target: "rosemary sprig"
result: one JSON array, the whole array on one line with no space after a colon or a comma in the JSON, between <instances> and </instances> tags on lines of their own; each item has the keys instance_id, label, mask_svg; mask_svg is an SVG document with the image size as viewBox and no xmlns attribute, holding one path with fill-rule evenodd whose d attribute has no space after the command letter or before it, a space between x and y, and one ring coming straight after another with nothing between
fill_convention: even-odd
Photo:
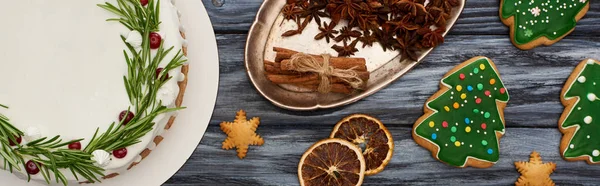
<instances>
[{"instance_id":1,"label":"rosemary sprig","mask_svg":"<svg viewBox=\"0 0 600 186\"><path fill-rule=\"evenodd\" d=\"M100 177L104 176L103 169L95 165L95 161L91 160L93 151L100 150L110 151L126 147L140 142L139 139L153 129L155 125L154 120L158 115L179 110L184 108L170 108L163 106L156 96L160 87L169 80L164 78L168 72L183 65L187 60L181 50L169 61L157 78L155 74L159 65L175 47L165 49L162 45L153 53L150 48L149 37L150 33L158 31L159 27L160 0L149 0L148 5L142 6L139 0L117 0L117 6L110 3L100 4L98 6L116 14L119 18L106 19L109 21L118 21L128 28L142 33L143 37L142 49L138 51L121 37L128 49L123 51L128 67L128 75L123 77L126 90L132 106L129 110L137 113L127 125L123 126L123 121L112 123L107 130L102 133L97 129L87 146L82 151L66 149L67 145L84 139L62 142L59 135L49 139L45 137L29 142L24 145L19 144L14 147L10 147L10 141L16 142L16 137L23 136L23 132L12 125L7 117L0 113L0 155L4 161L4 168L13 171L13 169L21 170L21 166L25 165L25 159L29 159L36 164L48 184L53 177L57 182L61 182L66 186L68 182L61 170L70 170L78 181L78 175L90 182L100 181ZM8 109L5 105L0 104L0 107Z\"/></svg>"}]
</instances>

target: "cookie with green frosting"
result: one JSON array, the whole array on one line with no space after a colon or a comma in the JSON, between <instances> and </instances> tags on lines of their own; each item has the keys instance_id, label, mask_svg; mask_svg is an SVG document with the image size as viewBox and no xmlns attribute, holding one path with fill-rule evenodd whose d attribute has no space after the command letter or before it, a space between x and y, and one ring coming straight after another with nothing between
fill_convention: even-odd
<instances>
[{"instance_id":1,"label":"cookie with green frosting","mask_svg":"<svg viewBox=\"0 0 600 186\"><path fill-rule=\"evenodd\" d=\"M578 21L585 15L589 8L590 0L501 0L500 9L500 17L504 24L510 27L510 34L512 43L517 47L523 50L527 50L532 49L540 45L551 45L557 42L569 34L573 31Z\"/></svg>"},{"instance_id":2,"label":"cookie with green frosting","mask_svg":"<svg viewBox=\"0 0 600 186\"><path fill-rule=\"evenodd\" d=\"M431 151L434 158L449 165L459 167L475 167L484 168L492 166L499 160L499 141L505 130L504 109L509 99L509 94L502 81L495 65L489 58L480 56L471 59L459 65L448 72L440 82L440 90L427 100L424 107L424 115L417 120L413 128L413 138L418 144Z\"/></svg>"},{"instance_id":3,"label":"cookie with green frosting","mask_svg":"<svg viewBox=\"0 0 600 186\"><path fill-rule=\"evenodd\" d=\"M560 152L564 159L571 161L586 161L590 164L600 164L600 100L596 95L600 96L600 61L589 59L581 62L575 69L568 79L561 93L561 100L565 109L559 121L559 128L563 135L560 146Z\"/></svg>"}]
</instances>

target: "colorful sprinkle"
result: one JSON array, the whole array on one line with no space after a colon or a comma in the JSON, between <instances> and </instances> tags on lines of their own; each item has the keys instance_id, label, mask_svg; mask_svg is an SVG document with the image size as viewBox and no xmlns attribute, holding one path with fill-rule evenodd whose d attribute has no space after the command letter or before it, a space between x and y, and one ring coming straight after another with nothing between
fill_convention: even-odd
<instances>
[{"instance_id":1,"label":"colorful sprinkle","mask_svg":"<svg viewBox=\"0 0 600 186\"><path fill-rule=\"evenodd\" d=\"M455 142L456 141L456 137L455 136L451 136L450 139L451 142Z\"/></svg>"},{"instance_id":2,"label":"colorful sprinkle","mask_svg":"<svg viewBox=\"0 0 600 186\"><path fill-rule=\"evenodd\" d=\"M479 110L477 109L473 109L473 113L479 113Z\"/></svg>"},{"instance_id":3,"label":"colorful sprinkle","mask_svg":"<svg viewBox=\"0 0 600 186\"><path fill-rule=\"evenodd\" d=\"M493 152L493 149L489 148L487 151L488 154L493 154L494 150Z\"/></svg>"},{"instance_id":4,"label":"colorful sprinkle","mask_svg":"<svg viewBox=\"0 0 600 186\"><path fill-rule=\"evenodd\" d=\"M458 141L454 142L454 143L456 147L460 147L461 145L462 144Z\"/></svg>"},{"instance_id":5,"label":"colorful sprinkle","mask_svg":"<svg viewBox=\"0 0 600 186\"><path fill-rule=\"evenodd\" d=\"M494 79L490 79L489 83L492 85L494 85L496 82L496 80Z\"/></svg>"},{"instance_id":6,"label":"colorful sprinkle","mask_svg":"<svg viewBox=\"0 0 600 186\"><path fill-rule=\"evenodd\" d=\"M473 90L473 87L469 85L468 84L467 89L469 92Z\"/></svg>"},{"instance_id":7,"label":"colorful sprinkle","mask_svg":"<svg viewBox=\"0 0 600 186\"><path fill-rule=\"evenodd\" d=\"M473 71L474 74L478 74L479 73L479 69L478 68L474 68Z\"/></svg>"},{"instance_id":8,"label":"colorful sprinkle","mask_svg":"<svg viewBox=\"0 0 600 186\"><path fill-rule=\"evenodd\" d=\"M464 80L466 78L465 74L462 74L462 72L459 76L460 80Z\"/></svg>"},{"instance_id":9,"label":"colorful sprinkle","mask_svg":"<svg viewBox=\"0 0 600 186\"><path fill-rule=\"evenodd\" d=\"M501 94L505 94L506 90L505 88L500 88L500 92Z\"/></svg>"},{"instance_id":10,"label":"colorful sprinkle","mask_svg":"<svg viewBox=\"0 0 600 186\"><path fill-rule=\"evenodd\" d=\"M430 120L429 125L432 129L435 125L435 122L434 121L431 121Z\"/></svg>"},{"instance_id":11,"label":"colorful sprinkle","mask_svg":"<svg viewBox=\"0 0 600 186\"><path fill-rule=\"evenodd\" d=\"M460 92L460 90L461 92L463 87L461 85L457 85L456 88L456 90Z\"/></svg>"},{"instance_id":12,"label":"colorful sprinkle","mask_svg":"<svg viewBox=\"0 0 600 186\"><path fill-rule=\"evenodd\" d=\"M483 84L479 83L478 85L477 83L477 89L479 90L483 90L484 86L483 88Z\"/></svg>"},{"instance_id":13,"label":"colorful sprinkle","mask_svg":"<svg viewBox=\"0 0 600 186\"><path fill-rule=\"evenodd\" d=\"M481 144L482 142L482 145L487 146L488 144L489 143L485 140L482 140Z\"/></svg>"},{"instance_id":14,"label":"colorful sprinkle","mask_svg":"<svg viewBox=\"0 0 600 186\"><path fill-rule=\"evenodd\" d=\"M453 105L454 108L457 109L460 107L459 103L455 102Z\"/></svg>"},{"instance_id":15,"label":"colorful sprinkle","mask_svg":"<svg viewBox=\"0 0 600 186\"><path fill-rule=\"evenodd\" d=\"M432 139L435 140L437 139L437 134L435 133L434 132L431 136Z\"/></svg>"},{"instance_id":16,"label":"colorful sprinkle","mask_svg":"<svg viewBox=\"0 0 600 186\"><path fill-rule=\"evenodd\" d=\"M465 118L465 120L464 120L467 125L470 124L470 119L469 118Z\"/></svg>"},{"instance_id":17,"label":"colorful sprinkle","mask_svg":"<svg viewBox=\"0 0 600 186\"><path fill-rule=\"evenodd\" d=\"M474 101L478 104L480 104L482 102L481 98L478 98Z\"/></svg>"},{"instance_id":18,"label":"colorful sprinkle","mask_svg":"<svg viewBox=\"0 0 600 186\"><path fill-rule=\"evenodd\" d=\"M471 127L467 126L465 129L465 133L466 131L467 133L471 132Z\"/></svg>"},{"instance_id":19,"label":"colorful sprinkle","mask_svg":"<svg viewBox=\"0 0 600 186\"><path fill-rule=\"evenodd\" d=\"M481 126L481 128L485 130L487 127L486 123L482 123Z\"/></svg>"},{"instance_id":20,"label":"colorful sprinkle","mask_svg":"<svg viewBox=\"0 0 600 186\"><path fill-rule=\"evenodd\" d=\"M490 96L491 94L491 92L487 90L483 93L487 96Z\"/></svg>"},{"instance_id":21,"label":"colorful sprinkle","mask_svg":"<svg viewBox=\"0 0 600 186\"><path fill-rule=\"evenodd\" d=\"M451 109L447 106L445 106L444 109L445 111L449 112L450 110Z\"/></svg>"},{"instance_id":22,"label":"colorful sprinkle","mask_svg":"<svg viewBox=\"0 0 600 186\"><path fill-rule=\"evenodd\" d=\"M460 97L462 98L460 99L464 99L463 100L467 98L467 95L464 93L462 93Z\"/></svg>"},{"instance_id":23,"label":"colorful sprinkle","mask_svg":"<svg viewBox=\"0 0 600 186\"><path fill-rule=\"evenodd\" d=\"M442 124L443 127L446 128L448 127L448 123L445 121L443 121Z\"/></svg>"},{"instance_id":24,"label":"colorful sprinkle","mask_svg":"<svg viewBox=\"0 0 600 186\"><path fill-rule=\"evenodd\" d=\"M454 126L452 127L451 128L451 132L456 132L457 130L458 129Z\"/></svg>"},{"instance_id":25,"label":"colorful sprinkle","mask_svg":"<svg viewBox=\"0 0 600 186\"><path fill-rule=\"evenodd\" d=\"M487 119L490 118L491 114L489 112L485 112L484 117L485 118Z\"/></svg>"},{"instance_id":26,"label":"colorful sprinkle","mask_svg":"<svg viewBox=\"0 0 600 186\"><path fill-rule=\"evenodd\" d=\"M480 64L479 68L482 70L485 70L485 65L484 64Z\"/></svg>"}]
</instances>

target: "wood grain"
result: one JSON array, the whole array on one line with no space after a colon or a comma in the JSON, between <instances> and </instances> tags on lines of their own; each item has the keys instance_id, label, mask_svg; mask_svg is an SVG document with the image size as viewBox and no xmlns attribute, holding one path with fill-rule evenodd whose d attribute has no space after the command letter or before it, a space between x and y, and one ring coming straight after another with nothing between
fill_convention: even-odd
<instances>
[{"instance_id":1,"label":"wood grain","mask_svg":"<svg viewBox=\"0 0 600 186\"><path fill-rule=\"evenodd\" d=\"M354 104L334 109L305 112L297 112L280 109L259 95L248 79L243 63L243 57L246 34L262 0L212 0L223 6L214 6L211 0L202 0L208 11L217 34L220 60L220 84L217 102L209 127L202 141L184 167L164 185L170 186L201 185L297 185L297 163L303 152L312 144L328 136L335 123L344 116L354 113L365 113L378 117L390 130L394 138L396 147L392 161L382 173L365 179L364 185L512 185L519 176L512 162L527 160L532 150L540 152L544 161L557 162L557 170L551 177L559 185L595 185L600 183L600 166L591 166L581 162L567 162L560 157L558 148L561 136L556 126L563 109L559 96L562 86L575 66L585 58L600 58L600 3L592 3L588 14L581 20L573 33L551 47L541 47L528 51L520 51L509 42L508 28L502 24L498 16L499 0L478 0L468 1L465 10L443 45L437 48L416 68L383 90ZM501 157L499 162L490 169L477 169L473 168L459 169L447 166L431 157L430 152L417 145L410 135L412 126L418 117L422 115L424 101L438 90L438 84L443 74L459 63L478 55L487 56L494 61L511 96L505 110L506 134L501 140L500 151ZM247 158L239 161L234 150L221 150L221 142L227 137L220 131L218 123L232 120L239 109L247 110L249 117L259 116L262 124L257 131L265 140L264 146L250 148Z\"/></svg>"}]
</instances>

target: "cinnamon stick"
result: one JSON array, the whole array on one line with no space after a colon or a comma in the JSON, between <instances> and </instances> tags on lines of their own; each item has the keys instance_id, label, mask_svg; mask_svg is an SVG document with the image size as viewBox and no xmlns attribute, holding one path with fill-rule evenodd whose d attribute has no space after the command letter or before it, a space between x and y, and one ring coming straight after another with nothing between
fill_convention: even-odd
<instances>
[{"instance_id":1,"label":"cinnamon stick","mask_svg":"<svg viewBox=\"0 0 600 186\"><path fill-rule=\"evenodd\" d=\"M317 74L297 75L287 75L271 74L267 74L267 79L276 84L293 84L304 83L309 81L318 80L319 76Z\"/></svg>"},{"instance_id":2,"label":"cinnamon stick","mask_svg":"<svg viewBox=\"0 0 600 186\"><path fill-rule=\"evenodd\" d=\"M295 71L287 70L282 70L280 64L280 63L271 62L266 60L264 62L264 68L266 72L266 73L271 74L291 75L302 75L303 73Z\"/></svg>"},{"instance_id":3,"label":"cinnamon stick","mask_svg":"<svg viewBox=\"0 0 600 186\"><path fill-rule=\"evenodd\" d=\"M352 68L357 71L367 71L366 63L364 58L330 58L329 63L329 65L335 68L340 69L352 69ZM290 61L289 59L284 59L286 60L281 61L281 66L282 70L291 70L294 68L289 65ZM315 57L316 60L322 64L324 60L323 58L319 56L320 57Z\"/></svg>"}]
</instances>

